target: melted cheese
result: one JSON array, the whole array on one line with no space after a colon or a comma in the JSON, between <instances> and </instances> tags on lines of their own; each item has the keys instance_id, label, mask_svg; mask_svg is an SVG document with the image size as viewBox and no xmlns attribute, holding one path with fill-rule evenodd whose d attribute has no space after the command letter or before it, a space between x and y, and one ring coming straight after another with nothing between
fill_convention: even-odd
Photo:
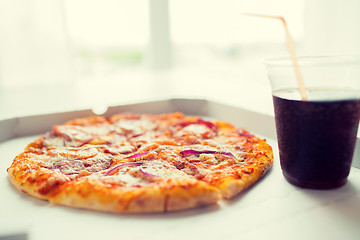
<instances>
[{"instance_id":1,"label":"melted cheese","mask_svg":"<svg viewBox=\"0 0 360 240\"><path fill-rule=\"evenodd\" d=\"M60 148L65 146L66 145L65 140L63 137L46 137L48 138L44 138L43 142L44 146L48 147L49 148Z\"/></svg>"},{"instance_id":2,"label":"melted cheese","mask_svg":"<svg viewBox=\"0 0 360 240\"><path fill-rule=\"evenodd\" d=\"M91 178L97 177L101 177L104 182L111 183L120 184L126 187L141 186L145 186L154 183L152 182L163 181L173 178L190 178L190 176L184 172L177 169L172 165L166 162L155 160L147 161L143 164L139 166L129 166L121 168L116 174L108 176L101 175L97 174L98 175L88 176ZM150 177L142 173L154 175L154 177Z\"/></svg>"},{"instance_id":3,"label":"melted cheese","mask_svg":"<svg viewBox=\"0 0 360 240\"><path fill-rule=\"evenodd\" d=\"M150 185L151 183L140 178L135 177L128 173L120 173L115 175L103 177L101 178L102 182L113 184L121 185L125 187L129 187L142 186ZM99 178L99 176L97 176L91 175L93 176L89 176L89 178Z\"/></svg>"},{"instance_id":4,"label":"melted cheese","mask_svg":"<svg viewBox=\"0 0 360 240\"><path fill-rule=\"evenodd\" d=\"M98 172L108 168L110 164L110 161L105 154L100 153L93 157L84 159L70 158L64 156L58 155L52 157L41 166L49 169L56 169L66 175L79 173L79 171L84 170L91 172Z\"/></svg>"},{"instance_id":5,"label":"melted cheese","mask_svg":"<svg viewBox=\"0 0 360 240\"><path fill-rule=\"evenodd\" d=\"M156 124L152 121L146 118L143 118L139 119L122 119L118 121L115 123L116 131L123 134L130 134L128 133L135 134L140 134L146 131L152 130L156 128Z\"/></svg>"},{"instance_id":6,"label":"melted cheese","mask_svg":"<svg viewBox=\"0 0 360 240\"><path fill-rule=\"evenodd\" d=\"M206 133L209 132L209 128L206 127L206 126L198 124L193 124L189 125L176 132L175 132L174 136L176 137L180 137L189 134L193 134L197 136L201 136L201 135Z\"/></svg>"},{"instance_id":7,"label":"melted cheese","mask_svg":"<svg viewBox=\"0 0 360 240\"><path fill-rule=\"evenodd\" d=\"M97 148L93 147L88 147L84 148L57 148L49 149L47 153L48 155L53 156L60 156L70 158L86 158L93 157L99 153L99 151Z\"/></svg>"},{"instance_id":8,"label":"melted cheese","mask_svg":"<svg viewBox=\"0 0 360 240\"><path fill-rule=\"evenodd\" d=\"M159 176L164 179L177 178L188 178L189 176L183 172L179 170L173 165L169 164L170 163L154 160L150 162L148 163L150 164L146 164L143 166L138 167L141 168L148 173L151 174Z\"/></svg>"},{"instance_id":9,"label":"melted cheese","mask_svg":"<svg viewBox=\"0 0 360 240\"><path fill-rule=\"evenodd\" d=\"M102 125L90 126L81 126L65 125L55 126L53 133L49 134L44 138L43 142L46 147L71 147L78 146L96 137L107 135L113 129L111 125L107 124L100 124Z\"/></svg>"},{"instance_id":10,"label":"melted cheese","mask_svg":"<svg viewBox=\"0 0 360 240\"><path fill-rule=\"evenodd\" d=\"M75 178L80 177L100 180L107 183L116 184L126 187L134 187L145 186L170 179L177 179L196 178L200 179L211 171L200 166L208 163L214 169L218 168L225 169L228 165L231 166L233 162L243 161L243 154L239 149L235 149L235 144L229 143L227 137L223 142L220 138L203 140L216 133L205 124L191 124L171 133L176 137L191 136L197 141L184 142L185 146L154 145L154 141L164 134L160 131L153 131L158 127L152 120L145 118L139 119L121 119L113 124L101 124L93 126L77 126L67 125L57 126L54 131L46 136L43 141L44 146L50 148L47 153L50 158L42 166ZM110 167L113 159L125 158L120 154L128 154L134 152L150 152L141 165L128 165L111 172ZM190 154L182 157L179 151L189 150L206 151L231 152L236 158L223 154ZM90 145L89 140L100 136L91 144L103 144L101 145ZM112 175L104 175L110 171ZM88 175L81 175L82 171ZM166 161L155 160L160 158ZM149 161L150 156L155 156ZM201 161L200 165L195 164ZM175 166L180 166L178 170Z\"/></svg>"}]
</instances>

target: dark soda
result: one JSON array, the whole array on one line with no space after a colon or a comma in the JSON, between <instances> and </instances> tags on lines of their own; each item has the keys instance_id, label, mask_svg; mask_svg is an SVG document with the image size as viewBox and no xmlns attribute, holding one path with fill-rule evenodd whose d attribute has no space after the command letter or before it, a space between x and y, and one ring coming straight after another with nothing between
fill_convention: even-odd
<instances>
[{"instance_id":1,"label":"dark soda","mask_svg":"<svg viewBox=\"0 0 360 240\"><path fill-rule=\"evenodd\" d=\"M273 94L273 99L281 165L284 176L291 183L300 187L318 189L326 189L339 187L346 183L350 169L354 151L360 115L360 100L358 96L350 91L338 90L315 90L308 91L309 100L305 101L300 100L298 90L275 92Z\"/></svg>"}]
</instances>

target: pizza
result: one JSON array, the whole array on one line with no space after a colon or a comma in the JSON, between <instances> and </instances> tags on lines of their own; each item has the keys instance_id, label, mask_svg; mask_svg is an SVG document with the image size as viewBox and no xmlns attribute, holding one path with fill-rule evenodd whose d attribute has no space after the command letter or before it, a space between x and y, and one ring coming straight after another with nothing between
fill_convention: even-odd
<instances>
[{"instance_id":1,"label":"pizza","mask_svg":"<svg viewBox=\"0 0 360 240\"><path fill-rule=\"evenodd\" d=\"M18 189L36 198L47 200L52 203L72 207L119 213L168 212L215 204L222 200L231 198L253 184L269 170L273 161L272 148L262 139L225 121L214 121L196 116L188 116L178 112L173 113L149 114L120 113L107 118L100 116L93 116L71 120L63 124L54 126L51 130L28 145L22 153L16 156L12 164L7 170L10 181Z\"/></svg>"}]
</instances>

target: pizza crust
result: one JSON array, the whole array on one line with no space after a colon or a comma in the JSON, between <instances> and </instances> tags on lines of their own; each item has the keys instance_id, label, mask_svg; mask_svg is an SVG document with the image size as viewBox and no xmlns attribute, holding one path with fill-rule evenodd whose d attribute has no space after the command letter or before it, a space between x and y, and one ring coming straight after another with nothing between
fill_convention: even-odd
<instances>
[{"instance_id":1,"label":"pizza crust","mask_svg":"<svg viewBox=\"0 0 360 240\"><path fill-rule=\"evenodd\" d=\"M83 180L67 184L60 188L57 193L50 197L49 201L53 203L67 206L111 212L126 213L159 212L175 211L217 203L221 197L219 190L202 182L192 180L186 181L173 181L158 185L149 186L142 188L130 188L126 189L105 184L98 180L94 179L83 179Z\"/></svg>"},{"instance_id":2,"label":"pizza crust","mask_svg":"<svg viewBox=\"0 0 360 240\"><path fill-rule=\"evenodd\" d=\"M55 191L56 187L61 185L71 180L62 174L48 170L40 168L43 156L30 153L26 152L19 155L15 158L14 162L10 168L8 168L8 174L10 182L17 188L26 193L37 198L42 199L48 199L51 194Z\"/></svg>"}]
</instances>

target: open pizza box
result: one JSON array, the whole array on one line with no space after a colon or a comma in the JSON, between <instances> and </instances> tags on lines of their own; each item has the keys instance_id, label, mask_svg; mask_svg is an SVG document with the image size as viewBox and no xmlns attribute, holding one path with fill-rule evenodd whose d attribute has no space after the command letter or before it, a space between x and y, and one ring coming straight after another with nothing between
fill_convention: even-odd
<instances>
[{"instance_id":1,"label":"open pizza box","mask_svg":"<svg viewBox=\"0 0 360 240\"><path fill-rule=\"evenodd\" d=\"M215 101L199 99L164 99L109 107L103 115L108 116L121 112L150 113L159 113L179 111L189 115L199 115L207 118L224 120L264 138L272 146L274 153L274 165L266 175L250 188L231 199L222 201L217 205L178 212L155 214L112 214L52 205L47 202L33 198L15 189L8 180L6 170L10 165L16 154L22 152L25 146L40 135L50 130L53 125L62 123L73 118L86 117L94 114L90 109L77 111L29 116L0 120L0 152L1 156L0 187L1 191L0 206L0 240L9 235L13 239L106 239L110 238L133 239L251 239L358 239L360 235L360 141L358 137L352 168L346 185L334 190L322 191L301 189L289 184L282 175L279 162L274 120L273 116L258 113Z\"/></svg>"}]
</instances>

